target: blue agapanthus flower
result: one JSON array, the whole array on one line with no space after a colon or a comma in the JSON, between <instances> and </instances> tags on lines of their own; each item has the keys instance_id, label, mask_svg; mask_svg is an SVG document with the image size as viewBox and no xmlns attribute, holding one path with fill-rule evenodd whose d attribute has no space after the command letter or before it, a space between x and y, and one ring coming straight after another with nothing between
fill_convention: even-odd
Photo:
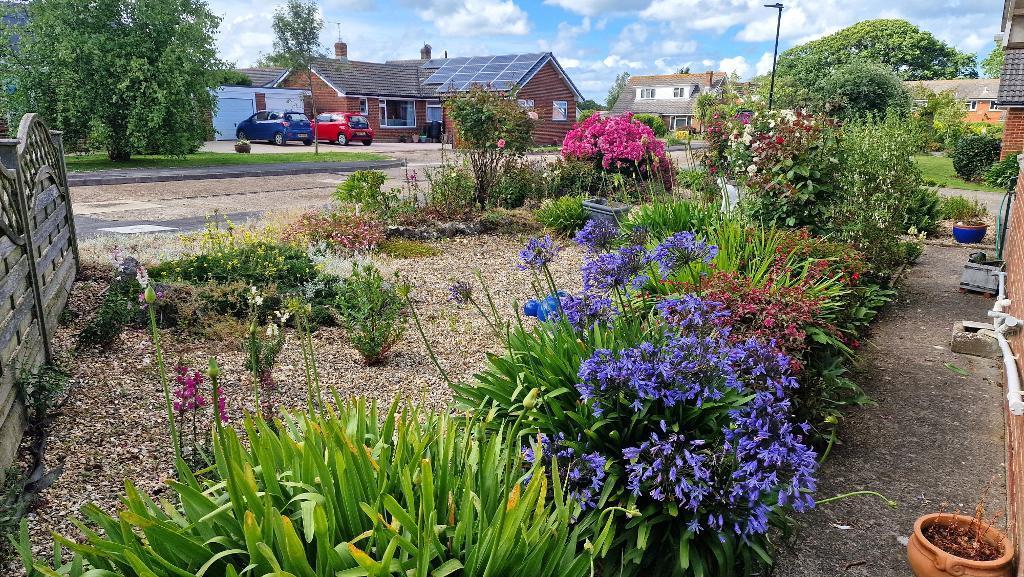
<instances>
[{"instance_id":1,"label":"blue agapanthus flower","mask_svg":"<svg viewBox=\"0 0 1024 577\"><path fill-rule=\"evenodd\" d=\"M646 267L647 251L641 246L634 245L621 248L615 252L600 254L596 255L582 266L583 287L586 292L607 293L613 290L631 287L638 288L647 281L647 277L642 274Z\"/></svg>"},{"instance_id":2,"label":"blue agapanthus flower","mask_svg":"<svg viewBox=\"0 0 1024 577\"><path fill-rule=\"evenodd\" d=\"M614 242L618 237L620 233L619 228L613 223L601 220L589 220L583 228L576 235L574 239L577 243L584 247L592 253L598 253L610 250Z\"/></svg>"},{"instance_id":3,"label":"blue agapanthus flower","mask_svg":"<svg viewBox=\"0 0 1024 577\"><path fill-rule=\"evenodd\" d=\"M662 317L668 324L681 331L692 331L707 334L716 332L724 336L728 336L728 327L718 327L719 320L730 318L731 314L728 310L724 309L722 303L703 299L693 294L687 294L677 299L668 299L657 303L656 308Z\"/></svg>"},{"instance_id":4,"label":"blue agapanthus flower","mask_svg":"<svg viewBox=\"0 0 1024 577\"><path fill-rule=\"evenodd\" d=\"M519 256L521 262L517 265L520 270L535 269L540 269L548 265L557 255L561 249L555 244L549 234L542 238L532 238L528 243L526 247L520 251Z\"/></svg>"},{"instance_id":5,"label":"blue agapanthus flower","mask_svg":"<svg viewBox=\"0 0 1024 577\"><path fill-rule=\"evenodd\" d=\"M584 292L578 296L570 295L563 295L560 300L560 309L551 318L558 319L564 317L569 324L579 331L587 331L597 323L610 321L614 315L612 300L606 296L592 294Z\"/></svg>"},{"instance_id":6,"label":"blue agapanthus flower","mask_svg":"<svg viewBox=\"0 0 1024 577\"><path fill-rule=\"evenodd\" d=\"M472 300L472 285L468 282L464 280L460 280L453 283L448 289L449 297L448 301L461 305L466 304Z\"/></svg>"},{"instance_id":7,"label":"blue agapanthus flower","mask_svg":"<svg viewBox=\"0 0 1024 577\"><path fill-rule=\"evenodd\" d=\"M718 248L696 238L692 232L679 232L664 240L650 252L649 261L657 264L663 278L667 276L672 272L696 262L710 263L718 253Z\"/></svg>"},{"instance_id":8,"label":"blue agapanthus flower","mask_svg":"<svg viewBox=\"0 0 1024 577\"><path fill-rule=\"evenodd\" d=\"M565 433L560 433L552 437L544 434L537 435L541 452L540 462L547 467L551 466L555 456L559 470L559 476L564 483L564 490L571 497L580 503L582 509L595 508L607 475L606 470L607 460L597 452L578 454L576 450L565 442ZM523 450L524 459L531 464L537 463L538 455L533 447L528 447Z\"/></svg>"}]
</instances>

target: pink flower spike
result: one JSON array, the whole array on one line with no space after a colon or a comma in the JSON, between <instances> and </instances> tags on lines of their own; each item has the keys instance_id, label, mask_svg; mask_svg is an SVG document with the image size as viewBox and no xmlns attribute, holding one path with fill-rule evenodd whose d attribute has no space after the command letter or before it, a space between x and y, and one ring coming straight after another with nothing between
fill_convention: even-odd
<instances>
[{"instance_id":1,"label":"pink flower spike","mask_svg":"<svg viewBox=\"0 0 1024 577\"><path fill-rule=\"evenodd\" d=\"M506 145L506 141L502 138L497 141L497 147L500 149L504 149Z\"/></svg>"}]
</instances>

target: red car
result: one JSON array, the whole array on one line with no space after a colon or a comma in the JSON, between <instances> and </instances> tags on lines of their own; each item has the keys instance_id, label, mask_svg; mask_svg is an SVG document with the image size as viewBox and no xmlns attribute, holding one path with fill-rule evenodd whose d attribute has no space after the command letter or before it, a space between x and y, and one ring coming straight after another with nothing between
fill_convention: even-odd
<instances>
[{"instance_id":1,"label":"red car","mask_svg":"<svg viewBox=\"0 0 1024 577\"><path fill-rule=\"evenodd\" d=\"M370 146L374 138L374 133L365 115L354 113L330 112L318 115L313 125L313 131L317 140L335 142L340 145L346 145L350 142L358 141L366 146Z\"/></svg>"}]
</instances>

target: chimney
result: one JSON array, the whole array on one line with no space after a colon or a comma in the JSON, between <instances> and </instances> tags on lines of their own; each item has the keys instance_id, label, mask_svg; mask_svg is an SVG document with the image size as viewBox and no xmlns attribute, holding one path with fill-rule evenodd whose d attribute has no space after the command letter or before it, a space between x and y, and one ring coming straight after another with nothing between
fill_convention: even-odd
<instances>
[{"instance_id":1,"label":"chimney","mask_svg":"<svg viewBox=\"0 0 1024 577\"><path fill-rule=\"evenodd\" d=\"M336 59L343 60L347 60L348 57L347 44L340 40L334 44L335 54Z\"/></svg>"},{"instance_id":2,"label":"chimney","mask_svg":"<svg viewBox=\"0 0 1024 577\"><path fill-rule=\"evenodd\" d=\"M429 44L425 43L423 47L421 48L420 53L420 60L430 60L432 57L432 48Z\"/></svg>"},{"instance_id":3,"label":"chimney","mask_svg":"<svg viewBox=\"0 0 1024 577\"><path fill-rule=\"evenodd\" d=\"M708 78L708 84L709 88L713 86L714 73L711 69L707 72Z\"/></svg>"}]
</instances>

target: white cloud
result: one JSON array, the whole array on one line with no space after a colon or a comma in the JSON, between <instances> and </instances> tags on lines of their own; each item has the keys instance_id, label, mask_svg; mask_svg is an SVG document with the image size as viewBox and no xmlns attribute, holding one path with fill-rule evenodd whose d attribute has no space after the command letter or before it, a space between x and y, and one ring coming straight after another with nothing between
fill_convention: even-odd
<instances>
[{"instance_id":1,"label":"white cloud","mask_svg":"<svg viewBox=\"0 0 1024 577\"><path fill-rule=\"evenodd\" d=\"M613 14L628 14L644 8L650 0L545 0L545 4L558 6L568 11L583 15L591 16Z\"/></svg>"},{"instance_id":2,"label":"white cloud","mask_svg":"<svg viewBox=\"0 0 1024 577\"><path fill-rule=\"evenodd\" d=\"M446 2L438 3L428 8L418 10L419 16L425 20L433 23L442 34L450 36L517 35L527 35L530 31L530 24L526 12L511 0L463 0L455 2Z\"/></svg>"},{"instance_id":3,"label":"white cloud","mask_svg":"<svg viewBox=\"0 0 1024 577\"><path fill-rule=\"evenodd\" d=\"M725 58L719 62L718 69L731 74L734 73L742 78L746 78L750 70L750 66L746 59L742 56L735 56L737 57Z\"/></svg>"},{"instance_id":4,"label":"white cloud","mask_svg":"<svg viewBox=\"0 0 1024 577\"><path fill-rule=\"evenodd\" d=\"M692 40L688 41L670 40L665 40L659 44L659 49L662 54L670 55L687 54L695 52L697 48L697 42Z\"/></svg>"},{"instance_id":5,"label":"white cloud","mask_svg":"<svg viewBox=\"0 0 1024 577\"><path fill-rule=\"evenodd\" d=\"M615 54L611 54L599 63L609 69L620 70L624 68L633 69L639 69L644 68L644 64L640 61L632 60L627 60Z\"/></svg>"},{"instance_id":6,"label":"white cloud","mask_svg":"<svg viewBox=\"0 0 1024 577\"><path fill-rule=\"evenodd\" d=\"M765 52L758 61L755 66L755 75L764 75L770 73L773 66L773 52Z\"/></svg>"}]
</instances>

